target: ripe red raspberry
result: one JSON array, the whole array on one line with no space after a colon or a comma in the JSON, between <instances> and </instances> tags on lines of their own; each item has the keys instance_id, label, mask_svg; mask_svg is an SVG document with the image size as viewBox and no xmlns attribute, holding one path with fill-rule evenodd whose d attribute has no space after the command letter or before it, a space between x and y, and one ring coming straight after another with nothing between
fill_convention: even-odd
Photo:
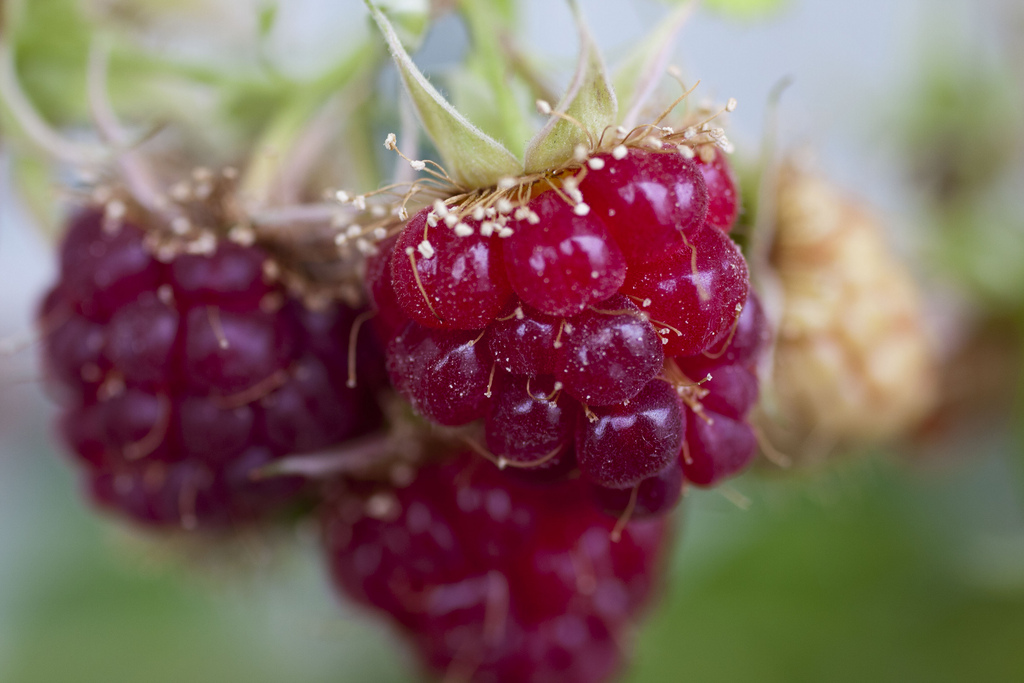
<instances>
[{"instance_id":1,"label":"ripe red raspberry","mask_svg":"<svg viewBox=\"0 0 1024 683\"><path fill-rule=\"evenodd\" d=\"M339 302L325 311L309 311L263 275L267 254L259 248L221 242L211 254L182 254L166 265L150 256L145 232L130 223L109 226L101 211L85 210L72 221L62 247L60 280L45 300L40 315L45 373L64 403L61 434L81 466L94 503L144 524L196 527L224 525L264 515L299 497L306 488L296 477L256 481L250 475L284 455L326 448L375 428L382 419L371 392L381 376L381 359L372 342L362 341L357 356L360 371L356 388L347 387L349 332L356 313Z\"/></svg>"},{"instance_id":2,"label":"ripe red raspberry","mask_svg":"<svg viewBox=\"0 0 1024 683\"><path fill-rule=\"evenodd\" d=\"M710 166L678 151L623 147L595 155L576 176L561 177L559 188L527 182L517 190L518 202L480 200L464 212L455 204L425 209L411 219L393 243L386 240L368 266L368 288L391 341L386 352L392 385L426 418L447 426L464 425L484 417L484 444L493 460L524 476L543 478L569 476L575 464L591 483L630 491L646 481L644 491L663 490L663 501L639 505L667 512L679 494L655 483L681 450L687 422L672 395L706 375L678 381L663 371L666 356L697 358L688 370L732 365L741 354L753 355L759 342L749 334L752 311L737 325L750 286L743 254L727 235L708 221L710 203L723 207L721 192L733 192L724 159ZM756 396L756 380L730 367L712 385L708 408L743 419ZM494 268L498 256L508 280Z\"/></svg>"},{"instance_id":3,"label":"ripe red raspberry","mask_svg":"<svg viewBox=\"0 0 1024 683\"><path fill-rule=\"evenodd\" d=\"M583 483L570 481L537 487L504 476L475 457L462 456L446 463L424 466L409 486L358 497L349 489L324 506L324 542L335 585L351 599L388 614L411 641L427 668L440 673L458 671L476 681L509 682L537 681L593 683L610 680L623 661L622 639L639 617L658 582L669 527L663 519L627 523L617 543L609 538L616 520L596 510Z\"/></svg>"}]
</instances>

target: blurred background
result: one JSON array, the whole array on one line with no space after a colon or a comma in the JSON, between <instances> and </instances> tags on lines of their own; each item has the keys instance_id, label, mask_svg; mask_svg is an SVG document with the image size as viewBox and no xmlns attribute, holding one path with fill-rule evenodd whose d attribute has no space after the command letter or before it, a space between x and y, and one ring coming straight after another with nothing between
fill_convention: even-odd
<instances>
[{"instance_id":1,"label":"blurred background","mask_svg":"<svg viewBox=\"0 0 1024 683\"><path fill-rule=\"evenodd\" d=\"M675 59L688 77L702 79L701 96L740 101L728 131L745 166L756 166L765 136L778 134L777 148L815 156L814 167L883 219L887 237L923 287L926 325L942 364L937 405L925 421L896 445L863 447L802 468L758 467L719 491L694 492L678 512L680 536L663 596L638 634L630 681L1024 681L1024 410L1019 383L1024 322L1024 11L1017 0L814 0L710 2L683 29ZM30 337L34 308L54 274L51 242L39 221L48 210L24 188L32 167L16 161L6 137L0 139L0 411L0 679L3 683L274 682L412 681L409 663L386 628L339 605L322 574L312 527L268 545L240 542L231 561L207 562L201 549L160 546L89 512L78 495L74 474L58 451ZM202 62L233 59L250 47L269 2L189 2L156 24L140 25L147 43ZM262 47L277 69L296 75L317 69L340 43L368 32L361 2L284 1ZM560 2L521 2L522 34L558 81L570 71L577 45L570 14ZM599 44L614 59L665 16L663 4L593 0L582 3ZM44 97L63 85L44 59L81 60L81 48L56 39L73 16L54 11L37 40L40 57L25 82L54 113L61 107ZM459 22L449 15L431 28L416 61L438 74L460 61L469 41ZM137 2L55 2L94 17L122 17ZM786 76L793 80L779 103L776 122L765 127L771 90Z\"/></svg>"}]
</instances>

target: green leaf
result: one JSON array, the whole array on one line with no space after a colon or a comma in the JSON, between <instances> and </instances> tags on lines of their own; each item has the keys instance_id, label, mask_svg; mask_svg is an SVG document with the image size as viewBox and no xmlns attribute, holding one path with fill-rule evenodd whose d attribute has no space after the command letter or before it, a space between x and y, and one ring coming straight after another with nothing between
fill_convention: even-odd
<instances>
[{"instance_id":1,"label":"green leaf","mask_svg":"<svg viewBox=\"0 0 1024 683\"><path fill-rule=\"evenodd\" d=\"M498 142L485 134L455 109L429 82L415 65L403 46L392 24L372 0L365 1L383 35L422 124L441 156L446 170L454 180L467 187L483 187L496 184L500 178L522 174L522 164L513 154Z\"/></svg>"},{"instance_id":2,"label":"green leaf","mask_svg":"<svg viewBox=\"0 0 1024 683\"><path fill-rule=\"evenodd\" d=\"M589 141L599 139L606 127L614 125L618 109L617 100L598 48L586 25L579 7L574 0L569 0L576 19L581 44L579 59L576 72L567 92L554 110L573 118L575 122L553 114L546 125L534 138L527 147L525 168L530 173L556 168L571 158L575 147L579 144L585 144L590 147Z\"/></svg>"},{"instance_id":3,"label":"green leaf","mask_svg":"<svg viewBox=\"0 0 1024 683\"><path fill-rule=\"evenodd\" d=\"M696 0L684 2L657 25L656 29L643 38L619 66L615 73L613 80L617 97L629 106L622 113L619 122L627 128L635 126L642 111L666 71L679 32L698 5Z\"/></svg>"}]
</instances>

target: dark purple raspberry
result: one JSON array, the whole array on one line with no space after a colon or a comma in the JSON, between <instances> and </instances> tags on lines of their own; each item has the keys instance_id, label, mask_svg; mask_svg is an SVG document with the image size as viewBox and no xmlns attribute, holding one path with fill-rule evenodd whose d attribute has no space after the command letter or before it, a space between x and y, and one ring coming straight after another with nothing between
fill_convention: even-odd
<instances>
[{"instance_id":1,"label":"dark purple raspberry","mask_svg":"<svg viewBox=\"0 0 1024 683\"><path fill-rule=\"evenodd\" d=\"M280 287L263 280L264 251L223 243L208 256L184 255L164 266L149 256L142 231L127 225L112 233L105 230L100 212L88 211L72 222L62 252L62 278L48 295L40 314L46 375L67 401L60 423L62 437L80 465L93 502L142 524L208 528L264 517L306 492L305 482L290 476L256 480L257 470L288 454L330 447L375 428L381 418L372 396L374 376L381 378L382 362L369 328L356 356L357 388L347 388L349 332L359 313L337 303L317 312L307 310Z\"/></svg>"},{"instance_id":2,"label":"dark purple raspberry","mask_svg":"<svg viewBox=\"0 0 1024 683\"><path fill-rule=\"evenodd\" d=\"M494 377L495 364L490 360L481 332L431 330L410 322L406 329L389 344L387 351L387 368L393 385L413 406L419 413L443 425L455 426L468 423L485 415Z\"/></svg>"},{"instance_id":3,"label":"dark purple raspberry","mask_svg":"<svg viewBox=\"0 0 1024 683\"><path fill-rule=\"evenodd\" d=\"M431 210L425 208L411 219L396 241L391 260L392 284L397 301L406 315L414 321L426 327L450 330L483 328L501 312L512 294L501 260L497 236L483 236L477 222L467 218L463 224L469 232L462 236L457 227L450 229L443 220L433 227L428 226L427 217Z\"/></svg>"},{"instance_id":4,"label":"dark purple raspberry","mask_svg":"<svg viewBox=\"0 0 1024 683\"><path fill-rule=\"evenodd\" d=\"M679 452L686 428L678 394L672 386L660 380L652 380L628 404L594 408L595 421L585 418L578 420L576 436L577 460L582 474L591 482L610 488L629 488L666 469Z\"/></svg>"},{"instance_id":5,"label":"dark purple raspberry","mask_svg":"<svg viewBox=\"0 0 1024 683\"><path fill-rule=\"evenodd\" d=\"M749 285L747 265L737 246L721 230L705 227L700 230L685 244L659 260L631 268L622 292L637 301L666 341L664 351L667 356L691 356L702 352L734 325L746 299Z\"/></svg>"},{"instance_id":6,"label":"dark purple raspberry","mask_svg":"<svg viewBox=\"0 0 1024 683\"><path fill-rule=\"evenodd\" d=\"M614 296L566 322L561 330L560 347L556 356L555 375L569 394L589 405L612 405L632 398L661 370L664 358L662 344L655 331L637 307L623 296Z\"/></svg>"},{"instance_id":7,"label":"dark purple raspberry","mask_svg":"<svg viewBox=\"0 0 1024 683\"><path fill-rule=\"evenodd\" d=\"M723 479L737 474L751 463L757 452L757 441L751 425L742 420L734 419L706 409L700 415L687 408L687 431L686 446L680 455L685 479L701 487L713 486Z\"/></svg>"},{"instance_id":8,"label":"dark purple raspberry","mask_svg":"<svg viewBox=\"0 0 1024 683\"><path fill-rule=\"evenodd\" d=\"M705 182L710 198L707 217L707 224L718 228L727 233L731 230L738 216L740 205L736 178L723 153L715 148L713 160L705 163L700 154L696 155L695 160Z\"/></svg>"},{"instance_id":9,"label":"dark purple raspberry","mask_svg":"<svg viewBox=\"0 0 1024 683\"><path fill-rule=\"evenodd\" d=\"M621 252L601 220L592 214L578 215L559 193L552 191L541 194L529 203L528 208L536 215L515 222L512 235L502 242L505 268L512 287L522 300L543 313L555 316L570 316L580 313L588 304L606 299L618 290L626 277L626 264Z\"/></svg>"},{"instance_id":10,"label":"dark purple raspberry","mask_svg":"<svg viewBox=\"0 0 1024 683\"><path fill-rule=\"evenodd\" d=\"M606 224L631 265L658 259L666 252L682 245L683 237L691 238L704 223L708 210L708 191L696 164L675 151L662 152L631 147L623 158L617 160L615 152L596 156L604 165L596 170L591 166L580 188L593 213Z\"/></svg>"}]
</instances>

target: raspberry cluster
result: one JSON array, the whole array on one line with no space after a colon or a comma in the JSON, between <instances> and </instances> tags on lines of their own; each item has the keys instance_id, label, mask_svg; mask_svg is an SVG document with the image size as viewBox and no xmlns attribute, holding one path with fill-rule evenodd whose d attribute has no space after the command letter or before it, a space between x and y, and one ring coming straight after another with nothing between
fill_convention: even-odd
<instances>
[{"instance_id":1,"label":"raspberry cluster","mask_svg":"<svg viewBox=\"0 0 1024 683\"><path fill-rule=\"evenodd\" d=\"M679 150L621 146L591 157L577 174L547 177L522 190L518 204L503 197L490 204L450 206L440 202L417 213L368 265L368 283L378 314L378 331L388 341L387 365L392 384L420 414L441 425L460 426L482 419L484 444L478 449L500 465L536 479L557 480L579 470L607 511L637 515L665 513L679 499L683 479L705 486L741 469L755 454L755 440L745 418L758 393L753 367L763 342L764 318L750 296L746 261L728 235L738 213L735 181L722 153L704 157Z\"/></svg>"},{"instance_id":2,"label":"raspberry cluster","mask_svg":"<svg viewBox=\"0 0 1024 683\"><path fill-rule=\"evenodd\" d=\"M382 418L371 390L381 362L370 342L360 349L356 387L347 386L349 332L358 311L337 302L324 310L309 310L264 275L268 254L256 246L242 246L225 240L203 253L184 253L169 259L155 259L145 231L130 222L109 220L102 210L85 210L71 222L60 253L60 280L47 295L40 314L45 374L63 406L60 430L82 471L93 502L145 525L220 526L263 516L302 496L304 481L293 476L258 480L258 471L284 455L325 449L379 427Z\"/></svg>"},{"instance_id":3,"label":"raspberry cluster","mask_svg":"<svg viewBox=\"0 0 1024 683\"><path fill-rule=\"evenodd\" d=\"M592 506L585 485L578 481L565 481L541 487L507 478L478 458L465 454L441 465L424 466L410 485L396 490L345 490L325 506L324 542L335 583L357 603L388 613L401 628L428 668L456 679L493 683L597 683L612 679L623 661L622 647L653 590L669 531L665 519L633 521L623 527L618 543L610 539L613 521Z\"/></svg>"}]
</instances>

